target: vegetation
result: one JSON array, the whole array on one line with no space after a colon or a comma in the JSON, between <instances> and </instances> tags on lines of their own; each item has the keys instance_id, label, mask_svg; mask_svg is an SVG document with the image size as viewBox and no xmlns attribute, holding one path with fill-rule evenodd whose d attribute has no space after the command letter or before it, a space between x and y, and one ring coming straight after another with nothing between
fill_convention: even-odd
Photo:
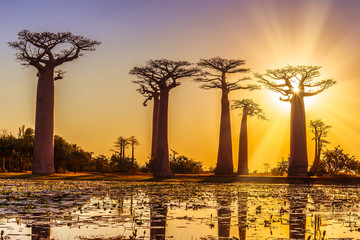
<instances>
[{"instance_id":1,"label":"vegetation","mask_svg":"<svg viewBox=\"0 0 360 240\"><path fill-rule=\"evenodd\" d=\"M114 150L111 156L93 156L93 152L86 151L76 144L69 143L62 137L54 134L54 81L63 78L63 70L54 71L56 67L76 59L85 51L94 51L99 42L67 32L52 33L48 32L37 33L25 30L18 32L18 41L8 42L9 46L17 51L16 58L22 65L35 67L37 71L38 83L36 110L35 131L31 128L20 127L17 137L5 131L0 135L0 171L24 172L31 169L34 174L50 174L55 172L78 172L85 171L108 172L125 172L152 171L155 177L173 177L174 173L199 173L203 171L201 163L182 155L176 157L177 152L173 150L173 158L169 159L168 134L168 111L170 90L180 85L179 79L194 77L196 81L202 83L200 89L221 89L221 108L220 129L217 162L214 172L218 175L233 175L233 165L229 96L230 91L244 89L253 90L260 89L260 86L252 84L242 85L250 77L244 77L234 81L229 81L229 75L249 72L249 68L243 68L245 60L216 57L208 59L200 59L196 67L186 61L173 61L165 59L149 60L145 66L132 68L130 74L138 78L132 82L138 85L137 91L145 97L144 106L153 99L153 113L151 157L148 163L140 167L135 158L135 149L139 142L134 136L127 138L119 136L114 143ZM344 153L339 146L332 150L326 150L321 160L322 149L328 143L325 139L330 127L320 120L310 121L309 128L314 135L315 147L314 163L308 173L304 97L317 95L337 83L331 79L317 80L320 75L320 66L288 66L278 69L267 70L265 74L254 74L259 81L269 89L281 94L280 100L291 102L290 155L288 161L282 160L272 171L273 175L305 176L319 174L328 174L333 175L358 173L360 168L355 157ZM247 117L256 116L265 120L264 112L250 98L234 102L232 109L243 108L243 114L239 143L238 174L248 174L247 129ZM131 156L125 153L131 147ZM268 169L269 165L265 162L264 167Z\"/></svg>"},{"instance_id":2,"label":"vegetation","mask_svg":"<svg viewBox=\"0 0 360 240\"><path fill-rule=\"evenodd\" d=\"M360 162L353 155L351 156L348 154L344 153L344 150L338 145L332 150L328 150L324 151L322 161L321 159L318 174L321 175L327 174L332 176L341 175L347 175L352 174L350 175L359 174L360 172Z\"/></svg>"},{"instance_id":3,"label":"vegetation","mask_svg":"<svg viewBox=\"0 0 360 240\"><path fill-rule=\"evenodd\" d=\"M327 125L321 120L316 120L314 121L310 120L310 122L309 126L310 130L314 135L313 139L311 139L315 141L315 155L313 164L310 170L309 171L309 176L314 176L317 172L320 165L320 159L322 151L322 149L325 145L329 143L325 138L326 138L329 131L327 130L331 128L331 126Z\"/></svg>"},{"instance_id":4,"label":"vegetation","mask_svg":"<svg viewBox=\"0 0 360 240\"><path fill-rule=\"evenodd\" d=\"M170 166L172 172L179 174L193 174L200 173L204 172L204 170L201 162L196 161L183 155L181 155L177 157L175 155L171 155ZM141 168L141 171L146 173L149 172L153 172L154 167L155 167L154 161L155 160L151 159Z\"/></svg>"},{"instance_id":5,"label":"vegetation","mask_svg":"<svg viewBox=\"0 0 360 240\"><path fill-rule=\"evenodd\" d=\"M198 62L198 66L204 69L201 75L195 79L198 82L204 83L200 87L205 90L214 89L221 89L221 104L220 131L217 161L215 172L215 174L222 175L232 175L233 173L232 141L231 135L230 112L229 98L228 96L231 91L246 89L252 90L259 89L259 86L250 84L245 86L240 84L244 81L250 80L250 77L244 77L234 82L230 82L228 79L228 75L238 73L247 73L251 69L241 68L245 64L245 60L235 59L226 59L218 57L216 57L209 59L202 59Z\"/></svg>"},{"instance_id":6,"label":"vegetation","mask_svg":"<svg viewBox=\"0 0 360 240\"><path fill-rule=\"evenodd\" d=\"M202 163L188 158L185 156L182 155L178 157L171 160L170 163L171 170L175 173L183 173L183 174L187 173L194 174L203 172Z\"/></svg>"},{"instance_id":7,"label":"vegetation","mask_svg":"<svg viewBox=\"0 0 360 240\"><path fill-rule=\"evenodd\" d=\"M37 75L38 79L36 110L34 147L33 173L44 174L49 174L54 173L55 169L54 162L54 81L63 78L62 71L58 71L58 76L54 77L55 68L66 62L70 62L81 56L83 51L94 51L96 46L100 44L100 42L90 40L81 36L76 36L69 32L61 32L57 33L45 32L31 32L27 30L23 30L18 33L18 41L8 42L9 46L17 51L16 58L22 65L35 67L38 71Z\"/></svg>"},{"instance_id":8,"label":"vegetation","mask_svg":"<svg viewBox=\"0 0 360 240\"><path fill-rule=\"evenodd\" d=\"M149 86L149 83L155 86L159 91L160 100L159 101L159 106L157 127L154 128L157 130L156 139L155 165L157 166L154 170L154 177L174 177L174 173L170 169L168 139L168 116L169 94L172 89L180 85L178 81L180 79L195 76L200 70L191 66L191 63L184 61L173 61L165 59L161 59L159 60L148 60L146 67L134 67L129 73L136 76L141 80L136 81L140 84L140 88L144 90L143 92L146 93L145 89ZM152 95L154 93L147 93ZM140 93L142 93L141 89Z\"/></svg>"},{"instance_id":9,"label":"vegetation","mask_svg":"<svg viewBox=\"0 0 360 240\"><path fill-rule=\"evenodd\" d=\"M242 175L247 175L249 174L248 165L248 151L247 122L247 118L249 117L256 116L260 119L266 120L265 114L258 104L253 101L254 100L248 99L245 99L241 100L234 100L232 105L231 108L234 109L242 108L243 109L242 114L242 120L240 130L239 144L238 165L238 169L237 174Z\"/></svg>"},{"instance_id":10,"label":"vegetation","mask_svg":"<svg viewBox=\"0 0 360 240\"><path fill-rule=\"evenodd\" d=\"M271 170L271 174L277 176L283 176L284 174L288 174L289 168L289 156L287 160L286 161L283 157L281 161L277 163L276 167Z\"/></svg>"},{"instance_id":11,"label":"vegetation","mask_svg":"<svg viewBox=\"0 0 360 240\"><path fill-rule=\"evenodd\" d=\"M308 176L308 164L306 140L306 124L304 98L316 95L322 92L337 83L333 79L317 80L320 75L320 66L296 66L296 67L288 65L282 68L267 70L265 74L254 74L264 86L273 91L282 95L280 98L281 101L286 101L291 103L290 138L290 149L289 176Z\"/></svg>"},{"instance_id":12,"label":"vegetation","mask_svg":"<svg viewBox=\"0 0 360 240\"><path fill-rule=\"evenodd\" d=\"M319 167L317 173L317 175L321 176L326 175L332 176L345 175L351 175L360 174L360 161L357 160L355 156L348 154L344 153L344 150L338 145L332 150L326 150L323 152L323 156L319 163ZM278 162L276 167L271 170L272 175L281 176L289 172L289 165L290 157L286 160L282 159L282 161Z\"/></svg>"},{"instance_id":13,"label":"vegetation","mask_svg":"<svg viewBox=\"0 0 360 240\"><path fill-rule=\"evenodd\" d=\"M1 161L0 168L2 172L8 171L11 172L22 172L30 169L32 165L33 151L34 130L31 128L25 128L25 125L19 128L18 136L16 137L4 130L0 136L0 157Z\"/></svg>"}]
</instances>

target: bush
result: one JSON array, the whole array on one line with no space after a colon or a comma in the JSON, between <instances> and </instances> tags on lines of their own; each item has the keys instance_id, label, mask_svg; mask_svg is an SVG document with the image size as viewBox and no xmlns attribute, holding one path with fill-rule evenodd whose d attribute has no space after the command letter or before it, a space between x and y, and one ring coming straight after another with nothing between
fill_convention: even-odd
<instances>
[{"instance_id":1,"label":"bush","mask_svg":"<svg viewBox=\"0 0 360 240\"><path fill-rule=\"evenodd\" d=\"M277 176L282 176L286 173L287 175L289 168L289 156L287 160L284 160L284 158L282 158L282 161L278 162L276 167L271 170L271 174Z\"/></svg>"},{"instance_id":2,"label":"bush","mask_svg":"<svg viewBox=\"0 0 360 240\"><path fill-rule=\"evenodd\" d=\"M185 156L181 155L175 159L171 159L170 162L170 166L171 170L175 173L192 174L199 173L203 172L202 163L188 158ZM154 159L150 159L145 165L141 167L140 171L143 172L153 172L154 164Z\"/></svg>"},{"instance_id":3,"label":"bush","mask_svg":"<svg viewBox=\"0 0 360 240\"><path fill-rule=\"evenodd\" d=\"M127 157L123 158L115 155L112 155L110 160L110 164L113 172L119 172L123 173L136 172L139 168L139 166L135 159L132 162L132 159Z\"/></svg>"},{"instance_id":4,"label":"bush","mask_svg":"<svg viewBox=\"0 0 360 240\"><path fill-rule=\"evenodd\" d=\"M195 161L192 159L187 158L187 157L182 155L182 156L177 157L177 158L170 161L170 166L171 170L175 173L193 173L191 174L203 172L202 165L202 163L200 162Z\"/></svg>"},{"instance_id":5,"label":"bush","mask_svg":"<svg viewBox=\"0 0 360 240\"><path fill-rule=\"evenodd\" d=\"M341 175L353 174L357 173L358 175L360 172L360 162L356 160L355 156L350 156L349 154L345 154L343 149L341 149L339 145L332 150L327 150L323 153L323 157L321 161L320 162L320 166L318 171L318 175L328 174L333 176L343 174Z\"/></svg>"}]
</instances>

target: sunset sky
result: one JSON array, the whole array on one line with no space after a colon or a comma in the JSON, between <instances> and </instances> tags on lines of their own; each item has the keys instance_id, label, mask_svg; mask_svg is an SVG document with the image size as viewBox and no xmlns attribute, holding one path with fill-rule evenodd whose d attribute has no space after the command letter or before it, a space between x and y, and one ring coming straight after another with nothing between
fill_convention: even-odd
<instances>
[{"instance_id":1,"label":"sunset sky","mask_svg":"<svg viewBox=\"0 0 360 240\"><path fill-rule=\"evenodd\" d=\"M129 137L133 134L140 142L135 154L139 164L147 161L150 154L152 104L143 107L144 97L135 91L136 85L130 82L136 78L128 74L132 67L145 65L147 60L163 58L174 60L185 60L195 63L201 58L219 57L246 60L246 67L251 68L251 73L234 75L231 80L246 76L252 77L255 72L264 73L266 69L279 68L288 65L323 65L321 79L331 78L337 81L337 85L314 97L307 99L306 104L307 123L311 120L321 119L327 124L332 126L328 139L331 143L328 147L340 145L345 151L360 158L360 93L360 1L348 0L291 0L250 0L246 1L234 0L184 0L180 1L150 0L72 0L50 1L7 0L0 3L0 108L2 113L0 128L16 134L20 125L34 128L36 88L37 81L36 72L32 67L25 68L15 61L15 50L9 48L7 42L17 40L17 33L25 28L31 31L67 31L103 42L95 52L89 52L83 57L59 67L66 72L64 79L55 83L55 133L95 154L110 155L117 136ZM171 91L169 110L169 147L182 154L202 162L205 167L215 166L216 162L220 119L220 90L203 90L192 79L183 79L181 85ZM278 100L278 95L264 88L259 91L249 92L242 90L229 93L230 100L252 98L263 108L269 120L265 122L254 117L249 120L249 170L264 171L263 163L269 163L272 167L289 153L290 115L290 104ZM231 114L234 162L237 167L238 141L241 117L238 109ZM314 144L308 131L309 162L313 160Z\"/></svg>"}]
</instances>

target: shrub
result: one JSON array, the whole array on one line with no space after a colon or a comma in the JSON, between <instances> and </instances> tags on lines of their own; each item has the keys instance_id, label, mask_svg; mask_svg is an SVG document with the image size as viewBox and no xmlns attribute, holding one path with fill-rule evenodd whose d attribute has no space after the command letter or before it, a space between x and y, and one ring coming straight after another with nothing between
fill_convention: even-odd
<instances>
[{"instance_id":1,"label":"shrub","mask_svg":"<svg viewBox=\"0 0 360 240\"><path fill-rule=\"evenodd\" d=\"M355 156L350 156L349 154L345 154L343 149L341 149L339 145L332 150L327 150L323 153L323 157L320 163L319 172L318 170L319 175L326 174L333 175L346 174L350 174L359 173L360 171L360 162L356 160Z\"/></svg>"},{"instance_id":2,"label":"shrub","mask_svg":"<svg viewBox=\"0 0 360 240\"><path fill-rule=\"evenodd\" d=\"M276 167L271 170L272 175L281 176L285 174L286 173L288 173L289 165L289 156L287 160L284 160L284 158L279 162L278 162Z\"/></svg>"},{"instance_id":3,"label":"shrub","mask_svg":"<svg viewBox=\"0 0 360 240\"><path fill-rule=\"evenodd\" d=\"M176 159L172 159L170 162L170 166L171 170L175 173L198 173L203 172L202 165L202 163L197 161L195 161L192 159L187 158L187 157L182 155L182 156L177 157Z\"/></svg>"}]
</instances>

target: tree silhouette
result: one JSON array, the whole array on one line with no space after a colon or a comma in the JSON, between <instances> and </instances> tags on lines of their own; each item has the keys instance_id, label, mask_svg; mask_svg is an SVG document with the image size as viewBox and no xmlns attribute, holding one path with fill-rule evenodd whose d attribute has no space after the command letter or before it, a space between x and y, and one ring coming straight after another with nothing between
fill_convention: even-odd
<instances>
[{"instance_id":1,"label":"tree silhouette","mask_svg":"<svg viewBox=\"0 0 360 240\"><path fill-rule=\"evenodd\" d=\"M199 73L198 68L190 68L191 63L184 61L173 61L165 59L158 60L149 60L146 67L134 67L129 73L136 76L141 80L151 83L158 88L160 97L159 106L159 114L157 130L156 151L155 157L154 172L154 177L173 177L174 173L170 170L168 140L168 108L169 94L170 90L180 85L180 83L176 80L187 77L191 77Z\"/></svg>"},{"instance_id":2,"label":"tree silhouette","mask_svg":"<svg viewBox=\"0 0 360 240\"><path fill-rule=\"evenodd\" d=\"M314 121L310 120L309 126L310 130L314 135L313 139L311 139L315 141L315 155L313 164L309 172L309 176L313 176L317 173L320 163L321 152L323 147L330 142L324 139L327 135L331 126L327 125L321 120L316 120Z\"/></svg>"},{"instance_id":3,"label":"tree silhouette","mask_svg":"<svg viewBox=\"0 0 360 240\"><path fill-rule=\"evenodd\" d=\"M204 83L200 87L207 90L212 89L220 89L222 93L221 102L221 110L220 131L218 152L216 169L215 170L215 174L222 175L233 175L232 146L229 103L228 94L232 91L243 89L255 90L260 87L256 85L249 85L243 86L239 84L251 78L248 77L244 77L234 82L230 82L227 78L229 74L241 73L245 73L250 70L248 69L240 67L245 64L245 60L233 59L226 59L218 57L215 57L210 59L202 59L198 62L198 66L204 69L208 69L212 72L204 71L202 75L196 78L195 81Z\"/></svg>"},{"instance_id":4,"label":"tree silhouette","mask_svg":"<svg viewBox=\"0 0 360 240\"><path fill-rule=\"evenodd\" d=\"M248 99L244 99L242 100L234 100L232 105L231 108L234 109L242 108L243 109L241 126L240 131L239 145L238 162L238 169L237 174L242 175L247 175L249 174L248 165L248 151L247 122L247 118L249 117L256 116L260 119L266 120L265 114L258 104L253 101L254 100Z\"/></svg>"},{"instance_id":5,"label":"tree silhouette","mask_svg":"<svg viewBox=\"0 0 360 240\"><path fill-rule=\"evenodd\" d=\"M100 44L100 42L90 40L81 36L76 36L69 32L61 32L57 33L45 32L31 32L27 30L23 30L18 33L18 41L8 43L10 47L18 51L16 55L18 61L20 61L22 65L35 67L38 71L37 75L38 77L35 130L33 173L40 174L49 174L54 173L54 125L54 80L61 79L63 72L59 72L58 76L54 77L54 71L56 67L66 62L73 61L82 55L82 51L91 51L95 50L95 46Z\"/></svg>"},{"instance_id":6,"label":"tree silhouette","mask_svg":"<svg viewBox=\"0 0 360 240\"><path fill-rule=\"evenodd\" d=\"M308 164L306 142L306 121L305 112L304 97L308 97L316 95L322 92L336 83L333 79L317 80L320 75L320 66L296 66L296 67L288 65L288 66L278 69L267 70L265 74L255 74L259 81L269 89L273 91L281 94L280 100L285 101L289 101L291 104L290 151L289 176L307 176L307 170Z\"/></svg>"},{"instance_id":7,"label":"tree silhouette","mask_svg":"<svg viewBox=\"0 0 360 240\"><path fill-rule=\"evenodd\" d=\"M139 145L140 144L138 140L134 137L136 136L130 136L132 137L128 138L128 141L131 146L132 153L131 157L132 155L131 160L133 164L134 162L134 154L135 146Z\"/></svg>"},{"instance_id":8,"label":"tree silhouette","mask_svg":"<svg viewBox=\"0 0 360 240\"><path fill-rule=\"evenodd\" d=\"M147 101L153 100L153 108L152 131L152 138L151 155L151 159L155 159L156 151L157 134L158 130L158 125L160 94L160 90L158 85L155 81L155 74L152 70L147 67L137 68L133 70L129 73L135 75L140 79L132 81L132 82L139 85L139 88L136 89L138 92L146 97L146 99L142 105L147 106Z\"/></svg>"},{"instance_id":9,"label":"tree silhouette","mask_svg":"<svg viewBox=\"0 0 360 240\"><path fill-rule=\"evenodd\" d=\"M125 157L125 150L128 146L130 144L129 139L125 138L121 136L120 135L114 143L114 147L119 149L119 157L124 159Z\"/></svg>"}]
</instances>

